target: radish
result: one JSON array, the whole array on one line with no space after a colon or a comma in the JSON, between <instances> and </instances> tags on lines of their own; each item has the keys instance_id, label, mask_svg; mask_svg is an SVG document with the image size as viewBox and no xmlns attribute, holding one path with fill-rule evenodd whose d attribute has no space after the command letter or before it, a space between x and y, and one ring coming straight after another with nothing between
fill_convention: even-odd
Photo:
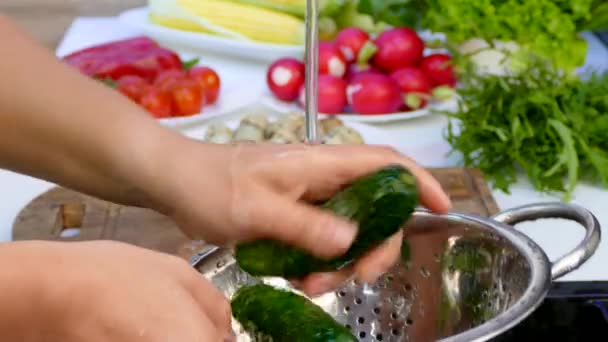
<instances>
[{"instance_id":1,"label":"radish","mask_svg":"<svg viewBox=\"0 0 608 342\"><path fill-rule=\"evenodd\" d=\"M456 84L456 78L453 71L452 59L449 55L437 53L428 56L424 58L421 64L421 68L430 78L434 86L445 86L454 87Z\"/></svg>"},{"instance_id":2,"label":"radish","mask_svg":"<svg viewBox=\"0 0 608 342\"><path fill-rule=\"evenodd\" d=\"M377 50L376 46L372 42L368 33L356 27L348 27L339 32L335 39L335 43L346 59L347 63L360 62L367 62Z\"/></svg>"},{"instance_id":3,"label":"radish","mask_svg":"<svg viewBox=\"0 0 608 342\"><path fill-rule=\"evenodd\" d=\"M327 114L335 114L342 113L347 105L346 90L347 84L343 79L329 75L319 75L318 82L318 93L317 97L318 103L318 111ZM304 108L306 99L305 88L303 85L300 89L299 101L301 106Z\"/></svg>"},{"instance_id":4,"label":"radish","mask_svg":"<svg viewBox=\"0 0 608 342\"><path fill-rule=\"evenodd\" d=\"M395 81L389 77L383 74L369 72L358 75L348 86L346 91L348 102L354 112L362 114L383 114L396 112L403 104L403 99L399 87Z\"/></svg>"},{"instance_id":5,"label":"radish","mask_svg":"<svg viewBox=\"0 0 608 342\"><path fill-rule=\"evenodd\" d=\"M423 41L416 32L408 28L400 27L384 31L376 38L375 43L378 50L373 57L373 64L383 70L389 72L407 66L416 66L422 61L425 45Z\"/></svg>"},{"instance_id":6,"label":"radish","mask_svg":"<svg viewBox=\"0 0 608 342\"><path fill-rule=\"evenodd\" d=\"M433 89L432 81L424 72L417 68L413 67L404 67L391 73L390 77L395 80L404 96L406 109L411 110L415 110L425 107Z\"/></svg>"},{"instance_id":7,"label":"radish","mask_svg":"<svg viewBox=\"0 0 608 342\"><path fill-rule=\"evenodd\" d=\"M319 74L326 74L341 78L343 77L346 71L347 62L346 59L340 50L334 43L326 42L319 42Z\"/></svg>"},{"instance_id":8,"label":"radish","mask_svg":"<svg viewBox=\"0 0 608 342\"><path fill-rule=\"evenodd\" d=\"M363 64L353 63L355 64L350 64L347 68L344 78L347 82L351 82L354 78L360 74L365 73L371 72L380 73L380 71L372 65L368 64Z\"/></svg>"},{"instance_id":9,"label":"radish","mask_svg":"<svg viewBox=\"0 0 608 342\"><path fill-rule=\"evenodd\" d=\"M273 94L278 98L283 101L291 102L297 99L300 87L304 84L305 78L305 65L300 61L294 58L282 58L274 62L269 68L267 74L267 84Z\"/></svg>"}]
</instances>

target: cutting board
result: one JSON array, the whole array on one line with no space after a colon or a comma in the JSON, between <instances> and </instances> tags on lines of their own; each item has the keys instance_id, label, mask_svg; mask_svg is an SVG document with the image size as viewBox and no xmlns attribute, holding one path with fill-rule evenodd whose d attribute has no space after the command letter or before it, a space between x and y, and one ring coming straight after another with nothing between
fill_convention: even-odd
<instances>
[{"instance_id":1,"label":"cutting board","mask_svg":"<svg viewBox=\"0 0 608 342\"><path fill-rule=\"evenodd\" d=\"M48 240L63 241L116 240L155 250L188 258L200 248L202 243L192 242L184 235L170 219L151 210L124 206L104 201L64 188L56 187L34 199L18 215L13 226L13 240ZM430 169L434 175L440 182L453 201L454 210L488 217L498 212L498 208L485 181L481 172L476 169L454 168Z\"/></svg>"}]
</instances>

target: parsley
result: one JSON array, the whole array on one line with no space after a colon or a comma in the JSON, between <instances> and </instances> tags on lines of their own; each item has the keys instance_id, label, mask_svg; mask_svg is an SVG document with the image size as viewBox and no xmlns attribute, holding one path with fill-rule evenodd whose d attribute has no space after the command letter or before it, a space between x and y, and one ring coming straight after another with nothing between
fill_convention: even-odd
<instances>
[{"instance_id":1,"label":"parsley","mask_svg":"<svg viewBox=\"0 0 608 342\"><path fill-rule=\"evenodd\" d=\"M537 191L563 193L564 200L569 200L573 191L580 180L598 181L608 188L608 73L603 74L591 73L587 79L566 76L555 72L553 68L537 59L531 59L528 69L516 74L505 76L478 74L470 71L462 73L459 93L461 97L460 109L453 113L444 113L452 118L446 132L446 138L455 152L462 153L464 165L480 168L494 187L508 193L519 172L525 173Z\"/></svg>"}]
</instances>

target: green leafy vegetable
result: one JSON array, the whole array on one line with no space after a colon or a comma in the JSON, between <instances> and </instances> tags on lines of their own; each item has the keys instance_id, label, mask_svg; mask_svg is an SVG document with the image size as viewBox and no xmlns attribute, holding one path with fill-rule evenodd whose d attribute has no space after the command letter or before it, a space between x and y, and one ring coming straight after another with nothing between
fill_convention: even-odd
<instances>
[{"instance_id":1,"label":"green leafy vegetable","mask_svg":"<svg viewBox=\"0 0 608 342\"><path fill-rule=\"evenodd\" d=\"M398 26L420 27L421 22L421 18L420 14L427 8L426 1L416 0L360 0L357 9L360 13L363 13L369 15L379 22L384 22L391 25Z\"/></svg>"},{"instance_id":2,"label":"green leafy vegetable","mask_svg":"<svg viewBox=\"0 0 608 342\"><path fill-rule=\"evenodd\" d=\"M462 73L460 93L462 99L459 110L455 113L445 113L455 119L449 122L446 137L454 151L462 153L464 164L480 168L495 187L508 193L510 186L515 182L518 171L523 171L537 190L544 192L562 192L565 200L569 199L576 185L582 178L592 181L600 181L604 186L608 186L608 74L592 74L585 80L556 73L553 68L537 59L532 58L526 70L516 75L502 76L476 74L470 71Z\"/></svg>"},{"instance_id":3,"label":"green leafy vegetable","mask_svg":"<svg viewBox=\"0 0 608 342\"><path fill-rule=\"evenodd\" d=\"M415 0L359 0L358 10L362 13L368 14L377 20L395 25L429 29L432 31L445 33L449 41L456 45L477 37L488 42L501 41L511 41L517 43L525 55L532 53L540 57L546 58L557 68L569 72L584 63L587 49L585 40L577 35L582 31L592 29L608 28L608 3L602 0Z\"/></svg>"},{"instance_id":4,"label":"green leafy vegetable","mask_svg":"<svg viewBox=\"0 0 608 342\"><path fill-rule=\"evenodd\" d=\"M348 0L345 4L339 14L335 16L334 20L336 21L337 26L341 29L348 27L357 27L371 34L378 34L389 27L387 23L380 21L375 21L372 15L364 14L357 8L359 4L358 0Z\"/></svg>"},{"instance_id":5,"label":"green leafy vegetable","mask_svg":"<svg viewBox=\"0 0 608 342\"><path fill-rule=\"evenodd\" d=\"M182 61L182 66L184 70L190 70L190 69L198 64L200 60L199 58L195 58L190 60L184 61Z\"/></svg>"}]
</instances>

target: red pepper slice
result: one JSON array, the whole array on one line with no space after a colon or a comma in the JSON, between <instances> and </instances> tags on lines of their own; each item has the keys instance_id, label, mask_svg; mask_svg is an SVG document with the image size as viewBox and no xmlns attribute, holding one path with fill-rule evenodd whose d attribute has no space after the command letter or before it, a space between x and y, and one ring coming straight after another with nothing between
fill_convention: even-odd
<instances>
[{"instance_id":1,"label":"red pepper slice","mask_svg":"<svg viewBox=\"0 0 608 342\"><path fill-rule=\"evenodd\" d=\"M158 44L150 38L143 36L137 37L119 40L100 44L79 50L68 55L67 55L62 59L67 60L72 60L78 57L85 55L98 55L105 52L111 51L115 51L118 49L142 49L152 47L158 47Z\"/></svg>"},{"instance_id":2,"label":"red pepper slice","mask_svg":"<svg viewBox=\"0 0 608 342\"><path fill-rule=\"evenodd\" d=\"M84 49L73 53L63 58L66 63L78 69L86 75L98 78L109 78L117 80L124 76L131 75L139 76L149 81L153 81L156 76L161 72L165 70L175 69L182 70L182 63L178 55L167 49L160 47L157 43L146 37L138 37L129 39L106 43Z\"/></svg>"}]
</instances>

